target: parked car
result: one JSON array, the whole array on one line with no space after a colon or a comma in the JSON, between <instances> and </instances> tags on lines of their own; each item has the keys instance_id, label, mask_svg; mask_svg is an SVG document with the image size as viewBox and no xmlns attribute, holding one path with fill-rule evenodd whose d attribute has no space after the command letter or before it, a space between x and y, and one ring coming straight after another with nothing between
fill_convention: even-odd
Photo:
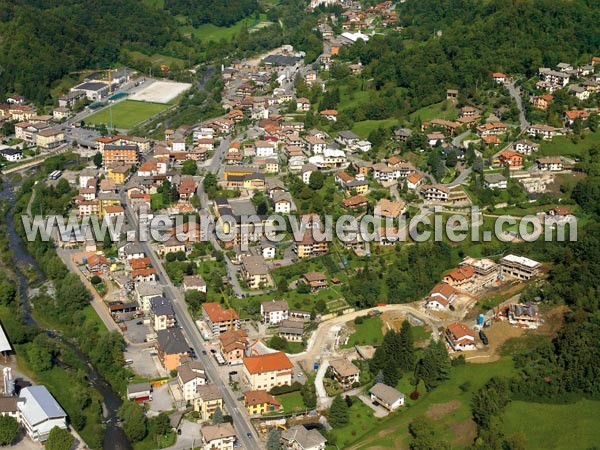
<instances>
[{"instance_id":1,"label":"parked car","mask_svg":"<svg viewBox=\"0 0 600 450\"><path fill-rule=\"evenodd\" d=\"M482 330L479 331L479 336L481 340L484 345L488 345L488 339L486 333Z\"/></svg>"}]
</instances>

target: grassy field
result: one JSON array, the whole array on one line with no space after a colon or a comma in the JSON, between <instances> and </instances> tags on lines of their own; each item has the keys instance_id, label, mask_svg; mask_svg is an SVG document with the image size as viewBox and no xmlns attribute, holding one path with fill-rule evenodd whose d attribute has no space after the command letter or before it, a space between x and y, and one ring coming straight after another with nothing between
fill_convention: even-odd
<instances>
[{"instance_id":1,"label":"grassy field","mask_svg":"<svg viewBox=\"0 0 600 450\"><path fill-rule=\"evenodd\" d=\"M534 450L568 449L573 450L593 448L600 439L600 429L598 425L598 417L600 417L600 401L582 400L574 404L560 405L540 404L515 401L510 403L504 416L505 431L509 435L520 432L527 437L527 449Z\"/></svg>"},{"instance_id":2,"label":"grassy field","mask_svg":"<svg viewBox=\"0 0 600 450\"><path fill-rule=\"evenodd\" d=\"M439 103L430 105L422 108L412 113L409 117L413 119L419 116L422 121L429 121L435 119L455 120L458 114L456 109L451 103L447 103L445 101Z\"/></svg>"},{"instance_id":3,"label":"grassy field","mask_svg":"<svg viewBox=\"0 0 600 450\"><path fill-rule=\"evenodd\" d=\"M167 109L170 105L155 103L134 101L130 100L126 100L115 104L110 108L105 109L88 117L85 122L89 124L103 124L110 125L110 109L112 109L112 123L114 128L130 129L145 120Z\"/></svg>"},{"instance_id":4,"label":"grassy field","mask_svg":"<svg viewBox=\"0 0 600 450\"><path fill-rule=\"evenodd\" d=\"M570 137L564 136L560 136L556 137L550 142L542 144L540 151L541 155L558 155L578 157L582 155L585 151L589 150L592 146L600 144L600 131L596 131L595 133L586 133L584 139L580 140L577 144L573 143Z\"/></svg>"},{"instance_id":5,"label":"grassy field","mask_svg":"<svg viewBox=\"0 0 600 450\"><path fill-rule=\"evenodd\" d=\"M259 20L252 18L243 19L228 27L219 27L212 24L205 24L195 27L188 25L180 27L179 30L185 34L190 34L204 42L213 41L217 42L223 39L229 41L236 37L240 32L245 24L248 29L255 28L259 28L264 25L266 18L266 14L261 14Z\"/></svg>"},{"instance_id":6,"label":"grassy field","mask_svg":"<svg viewBox=\"0 0 600 450\"><path fill-rule=\"evenodd\" d=\"M160 54L147 55L141 52L137 51L132 51L128 53L134 60L141 61L145 61L150 62L153 66L160 65L166 65L170 67L178 66L183 67L185 66L185 61L178 58Z\"/></svg>"},{"instance_id":7,"label":"grassy field","mask_svg":"<svg viewBox=\"0 0 600 450\"><path fill-rule=\"evenodd\" d=\"M497 362L488 364L469 364L452 368L451 378L430 392L425 392L424 388L420 386L421 397L415 401L409 399L408 394L412 389L409 383L409 374L403 377L397 387L407 395L407 406L391 414L386 418L367 421L364 425L358 422L356 427L335 431L340 447L354 450L374 448L401 449L408 448L408 425L414 418L424 415L431 417L436 422L436 435L450 442L454 448L463 448L472 443L476 430L475 425L471 418L470 406L473 393L494 376L510 375L513 370L512 359L505 357ZM357 432L352 436L352 430Z\"/></svg>"},{"instance_id":8,"label":"grassy field","mask_svg":"<svg viewBox=\"0 0 600 450\"><path fill-rule=\"evenodd\" d=\"M363 324L353 325L355 328L355 332L350 335L348 342L344 347L349 348L358 345L368 345L381 344L383 337L382 329L383 323L378 317L371 317L369 318L365 318Z\"/></svg>"},{"instance_id":9,"label":"grassy field","mask_svg":"<svg viewBox=\"0 0 600 450\"><path fill-rule=\"evenodd\" d=\"M300 392L291 392L293 393L284 394L276 396L283 408L286 413L297 411L303 411L305 408Z\"/></svg>"},{"instance_id":10,"label":"grassy field","mask_svg":"<svg viewBox=\"0 0 600 450\"><path fill-rule=\"evenodd\" d=\"M397 119L389 118L391 119L375 120L369 120L357 122L353 125L352 131L362 138L367 138L370 132L380 127L386 128L393 127L398 125Z\"/></svg>"}]
</instances>

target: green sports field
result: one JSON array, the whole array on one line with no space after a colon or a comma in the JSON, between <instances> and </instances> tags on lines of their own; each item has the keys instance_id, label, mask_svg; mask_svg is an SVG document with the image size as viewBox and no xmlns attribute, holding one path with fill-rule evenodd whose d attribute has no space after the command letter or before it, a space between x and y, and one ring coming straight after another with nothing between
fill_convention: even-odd
<instances>
[{"instance_id":1,"label":"green sports field","mask_svg":"<svg viewBox=\"0 0 600 450\"><path fill-rule=\"evenodd\" d=\"M110 117L112 109L112 124L114 128L127 129L131 129L141 122L167 109L171 105L138 101L126 100L118 103L113 104L111 108L107 108L92 115L85 119L85 123L98 125L103 124L110 125Z\"/></svg>"}]
</instances>

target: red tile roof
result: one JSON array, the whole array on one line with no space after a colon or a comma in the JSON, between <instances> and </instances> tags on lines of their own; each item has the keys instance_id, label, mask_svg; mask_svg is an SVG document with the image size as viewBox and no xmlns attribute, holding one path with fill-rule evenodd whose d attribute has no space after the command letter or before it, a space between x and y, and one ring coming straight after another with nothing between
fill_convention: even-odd
<instances>
[{"instance_id":1,"label":"red tile roof","mask_svg":"<svg viewBox=\"0 0 600 450\"><path fill-rule=\"evenodd\" d=\"M289 370L293 368L292 363L284 352L278 352L262 355L252 356L243 358L243 363L250 374L258 374L262 373Z\"/></svg>"}]
</instances>

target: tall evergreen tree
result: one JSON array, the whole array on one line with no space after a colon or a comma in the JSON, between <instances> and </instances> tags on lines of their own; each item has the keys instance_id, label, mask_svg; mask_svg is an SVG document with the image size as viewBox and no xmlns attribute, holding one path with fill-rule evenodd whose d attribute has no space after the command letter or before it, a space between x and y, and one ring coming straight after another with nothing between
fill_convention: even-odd
<instances>
[{"instance_id":1,"label":"tall evergreen tree","mask_svg":"<svg viewBox=\"0 0 600 450\"><path fill-rule=\"evenodd\" d=\"M402 324L399 334L400 348L401 348L399 358L399 367L405 371L413 371L415 363L414 340L412 328L409 322L405 320Z\"/></svg>"},{"instance_id":2,"label":"tall evergreen tree","mask_svg":"<svg viewBox=\"0 0 600 450\"><path fill-rule=\"evenodd\" d=\"M349 409L347 404L344 399L341 395L337 395L333 400L329 412L329 424L334 428L344 427L343 426L349 423Z\"/></svg>"}]
</instances>

